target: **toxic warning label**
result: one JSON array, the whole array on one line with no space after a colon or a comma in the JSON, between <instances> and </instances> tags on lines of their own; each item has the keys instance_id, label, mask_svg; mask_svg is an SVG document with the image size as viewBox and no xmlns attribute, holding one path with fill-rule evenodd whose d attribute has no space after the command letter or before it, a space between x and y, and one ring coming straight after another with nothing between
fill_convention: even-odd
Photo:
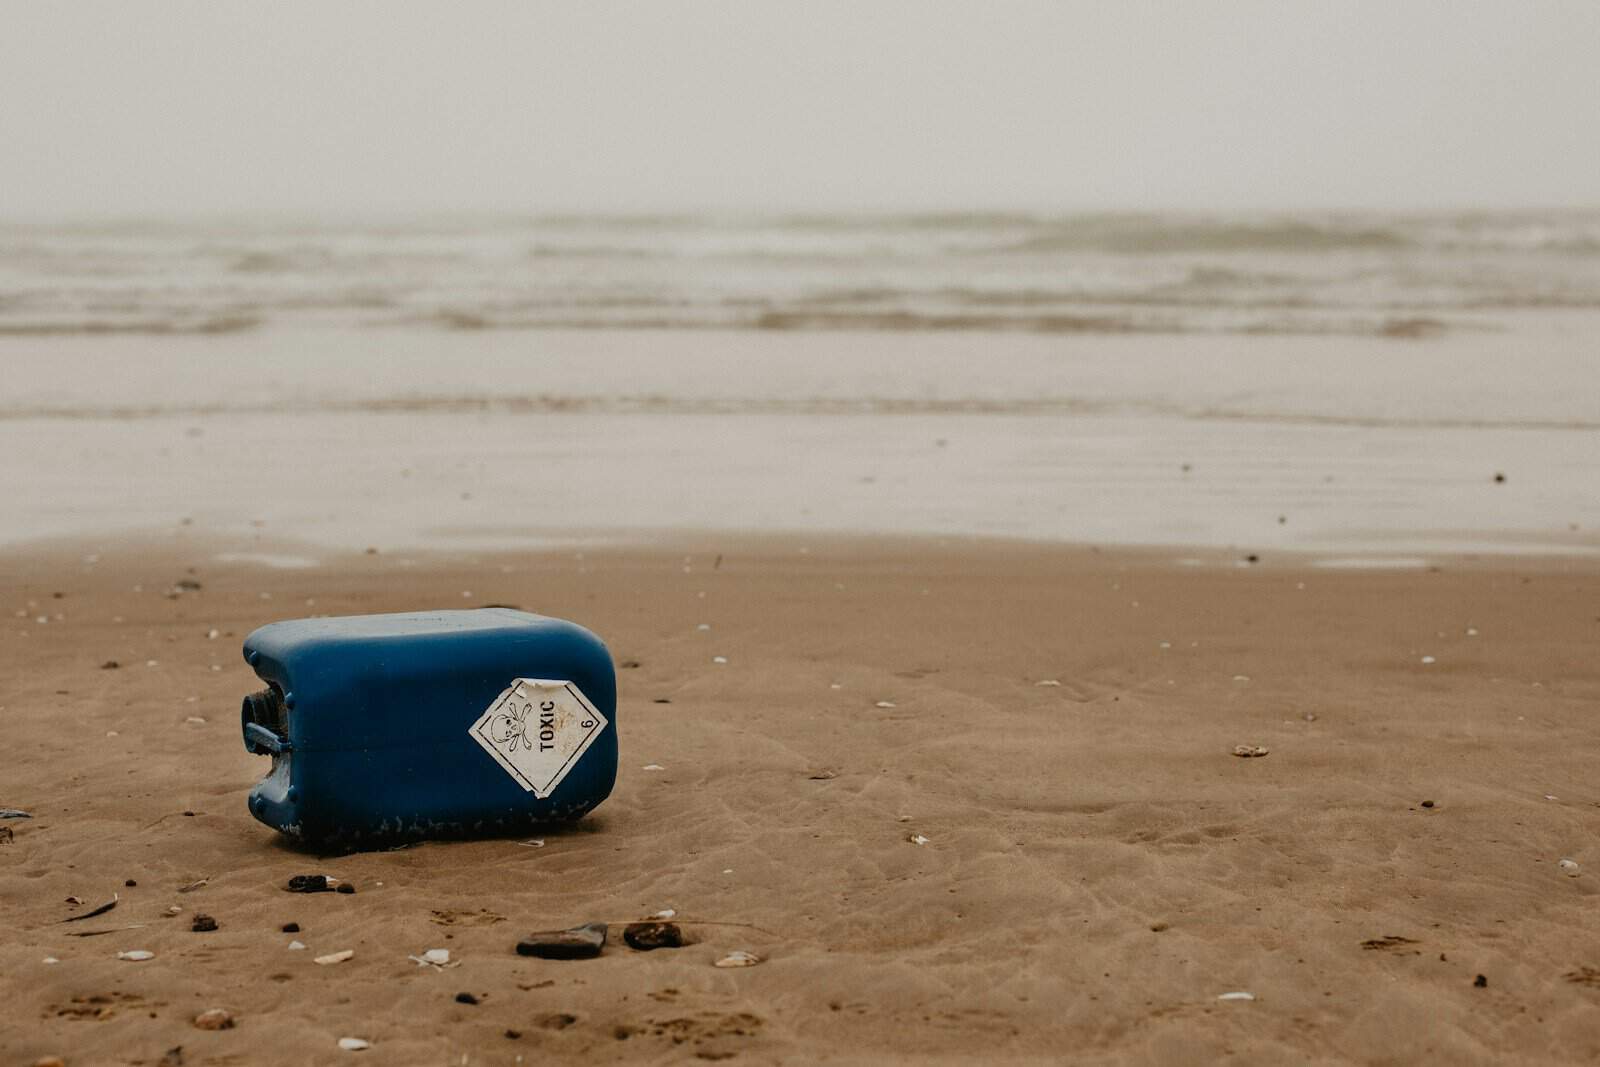
<instances>
[{"instance_id":1,"label":"toxic warning label","mask_svg":"<svg viewBox=\"0 0 1600 1067\"><path fill-rule=\"evenodd\" d=\"M520 678L516 680L496 698L468 730L474 739L524 788L542 800L551 795L608 724L607 720L572 681Z\"/></svg>"}]
</instances>

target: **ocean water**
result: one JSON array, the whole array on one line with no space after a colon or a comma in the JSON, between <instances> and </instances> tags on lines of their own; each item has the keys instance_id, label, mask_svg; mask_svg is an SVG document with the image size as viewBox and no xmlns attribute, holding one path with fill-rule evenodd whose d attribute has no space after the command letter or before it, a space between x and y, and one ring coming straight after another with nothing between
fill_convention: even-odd
<instances>
[{"instance_id":1,"label":"ocean water","mask_svg":"<svg viewBox=\"0 0 1600 1067\"><path fill-rule=\"evenodd\" d=\"M1336 560L1465 550L1600 555L1600 211L1439 216L1028 216L486 219L355 225L221 222L0 226L0 543L129 531L212 532L244 552L275 540L387 546L498 546L687 529L1006 536L1062 541L1320 552Z\"/></svg>"},{"instance_id":2,"label":"ocean water","mask_svg":"<svg viewBox=\"0 0 1600 1067\"><path fill-rule=\"evenodd\" d=\"M297 324L461 330L576 328L966 330L1106 334L1118 333L1418 336L1500 328L1521 309L1600 309L1600 211L1436 216L1326 215L1266 216L1094 215L1056 217L1023 215L505 218L362 225L221 222L0 226L0 335L228 333Z\"/></svg>"}]
</instances>

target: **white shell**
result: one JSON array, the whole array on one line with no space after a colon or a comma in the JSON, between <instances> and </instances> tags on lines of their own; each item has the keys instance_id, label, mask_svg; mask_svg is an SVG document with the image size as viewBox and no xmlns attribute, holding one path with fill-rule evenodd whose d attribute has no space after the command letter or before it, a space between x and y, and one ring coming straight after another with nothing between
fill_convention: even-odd
<instances>
[{"instance_id":1,"label":"white shell","mask_svg":"<svg viewBox=\"0 0 1600 1067\"><path fill-rule=\"evenodd\" d=\"M748 952L740 950L731 953L715 962L714 966L721 968L732 968L753 966L762 962L760 957Z\"/></svg>"},{"instance_id":2,"label":"white shell","mask_svg":"<svg viewBox=\"0 0 1600 1067\"><path fill-rule=\"evenodd\" d=\"M355 954L353 950L345 950L322 956L316 957L314 962L320 965L330 965L344 962L352 958Z\"/></svg>"},{"instance_id":3,"label":"white shell","mask_svg":"<svg viewBox=\"0 0 1600 1067\"><path fill-rule=\"evenodd\" d=\"M135 962L148 960L154 958L154 953L147 950L133 950L129 951L118 952L118 960L135 961Z\"/></svg>"},{"instance_id":4,"label":"white shell","mask_svg":"<svg viewBox=\"0 0 1600 1067\"><path fill-rule=\"evenodd\" d=\"M1252 1001L1256 999L1252 993L1244 991L1235 991L1221 994L1216 998L1220 1001Z\"/></svg>"},{"instance_id":5,"label":"white shell","mask_svg":"<svg viewBox=\"0 0 1600 1067\"><path fill-rule=\"evenodd\" d=\"M339 1039L338 1043L340 1048L347 1051L358 1051L365 1050L371 1047L370 1043L363 1039L351 1037L345 1037Z\"/></svg>"}]
</instances>

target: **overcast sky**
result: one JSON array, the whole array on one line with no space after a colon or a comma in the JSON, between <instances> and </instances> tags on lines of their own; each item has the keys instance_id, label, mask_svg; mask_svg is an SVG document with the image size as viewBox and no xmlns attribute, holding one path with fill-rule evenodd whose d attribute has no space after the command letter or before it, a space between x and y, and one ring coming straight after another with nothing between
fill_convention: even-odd
<instances>
[{"instance_id":1,"label":"overcast sky","mask_svg":"<svg viewBox=\"0 0 1600 1067\"><path fill-rule=\"evenodd\" d=\"M86 2L8 4L0 37L0 217L236 212L358 214L404 211L943 208L1109 209L1600 205L1600 3L1574 2L1103 2L626 2Z\"/></svg>"}]
</instances>

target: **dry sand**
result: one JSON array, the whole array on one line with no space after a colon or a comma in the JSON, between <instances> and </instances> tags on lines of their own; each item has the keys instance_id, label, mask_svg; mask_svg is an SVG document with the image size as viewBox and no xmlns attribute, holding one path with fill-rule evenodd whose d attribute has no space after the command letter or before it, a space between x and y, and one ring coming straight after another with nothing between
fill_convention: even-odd
<instances>
[{"instance_id":1,"label":"dry sand","mask_svg":"<svg viewBox=\"0 0 1600 1067\"><path fill-rule=\"evenodd\" d=\"M976 542L686 539L681 544L534 555L334 556L300 571L221 561L200 541L11 548L1 569L0 714L5 740L0 804L33 811L0 846L0 1063L54 1055L79 1065L183 1063L494 1063L736 1057L736 1062L862 1062L996 1059L1099 1062L1588 1062L1600 1055L1600 660L1600 576L1590 563L1458 560L1411 572L1326 571L1271 558L1247 567L1220 553L1185 568L1164 555ZM493 602L574 618L605 636L620 664L622 769L615 794L594 815L536 848L489 840L329 858L297 853L248 816L243 797L266 763L241 748L235 709L255 680L237 654L247 631L276 618ZM615 943L596 961L546 962L515 956L517 937L533 929L639 917L671 907L694 945L644 954ZM285 879L314 870L354 881L356 895L288 895ZM431 947L449 948L461 965L440 974L406 959ZM236 1013L237 1028L205 1033L189 1021L212 1006ZM766 958L748 970L716 970L713 959L741 948ZM97 920L58 924L117 893L120 905ZM219 920L217 932L190 932L195 910ZM312 957L348 948L350 962L318 967ZM345 1036L372 1042L365 1054L339 1051ZM1239 744L1266 746L1265 758L1235 758ZM202 588L165 596L184 577Z\"/></svg>"}]
</instances>

